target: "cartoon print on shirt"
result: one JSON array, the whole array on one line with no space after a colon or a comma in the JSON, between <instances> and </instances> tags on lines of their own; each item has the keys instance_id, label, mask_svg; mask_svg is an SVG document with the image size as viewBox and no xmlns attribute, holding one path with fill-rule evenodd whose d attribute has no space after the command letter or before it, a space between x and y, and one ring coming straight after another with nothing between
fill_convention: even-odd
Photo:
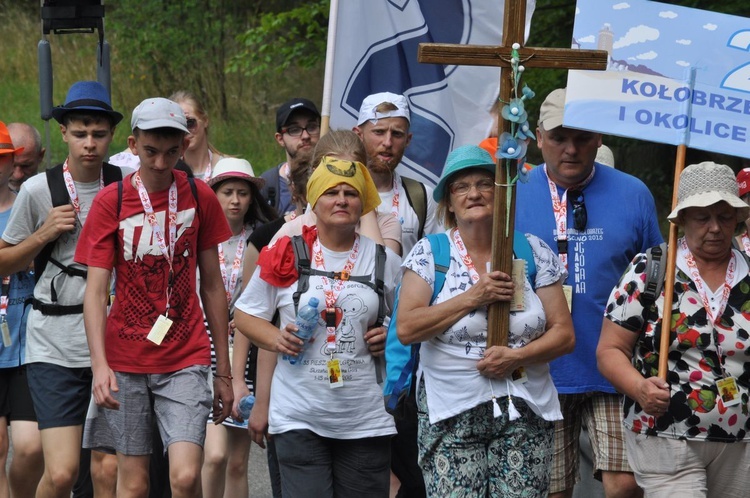
<instances>
[{"instance_id":1,"label":"cartoon print on shirt","mask_svg":"<svg viewBox=\"0 0 750 498\"><path fill-rule=\"evenodd\" d=\"M367 313L368 309L363 300L355 294L349 294L339 301L339 305L336 309L337 319L340 317L337 324L337 337L335 353L355 353L356 332L357 332L356 322L360 316ZM328 355L331 353L326 349L326 344L322 345L321 354Z\"/></svg>"},{"instance_id":2,"label":"cartoon print on shirt","mask_svg":"<svg viewBox=\"0 0 750 498\"><path fill-rule=\"evenodd\" d=\"M134 328L128 327L119 332L120 337L138 341L146 340L144 330L149 331L154 322L156 315L165 313L166 309L160 309L155 306L155 302L163 302L168 283L169 265L155 241L154 235L143 214L139 214L120 221L120 227L124 243L124 256L128 266L127 274L121 276L126 283L126 300L132 304L125 311L126 323L132 323ZM185 308L186 304L190 303L189 294L195 291L190 289L189 260L194 249L189 246L196 228L192 226L195 213L195 207L178 212L177 240L175 245L173 263L174 285L170 298L169 318L175 323L164 341L178 341L186 340L189 334L183 317L190 316L191 310ZM160 226L164 227L165 214L163 210L156 213ZM145 294L141 288L133 283L140 281L146 281Z\"/></svg>"}]
</instances>

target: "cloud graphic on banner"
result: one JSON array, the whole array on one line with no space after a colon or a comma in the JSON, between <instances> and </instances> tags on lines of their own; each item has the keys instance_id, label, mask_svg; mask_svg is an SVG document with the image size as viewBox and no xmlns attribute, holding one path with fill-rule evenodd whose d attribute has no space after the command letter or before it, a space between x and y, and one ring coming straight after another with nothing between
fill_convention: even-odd
<instances>
[{"instance_id":1,"label":"cloud graphic on banner","mask_svg":"<svg viewBox=\"0 0 750 498\"><path fill-rule=\"evenodd\" d=\"M654 51L650 51L645 53L637 55L636 58L642 60L652 60L658 57L658 54Z\"/></svg>"},{"instance_id":2,"label":"cloud graphic on banner","mask_svg":"<svg viewBox=\"0 0 750 498\"><path fill-rule=\"evenodd\" d=\"M641 25L629 29L626 34L614 43L613 48L618 49L639 43L643 43L656 40L659 38L660 34L659 30L645 25Z\"/></svg>"},{"instance_id":3,"label":"cloud graphic on banner","mask_svg":"<svg viewBox=\"0 0 750 498\"><path fill-rule=\"evenodd\" d=\"M682 67L688 67L690 66L690 62L679 60L675 62L677 63L676 64Z\"/></svg>"},{"instance_id":4,"label":"cloud graphic on banner","mask_svg":"<svg viewBox=\"0 0 750 498\"><path fill-rule=\"evenodd\" d=\"M659 17L669 19L673 19L679 16L678 15L678 14L672 11L663 11L659 13Z\"/></svg>"},{"instance_id":5,"label":"cloud graphic on banner","mask_svg":"<svg viewBox=\"0 0 750 498\"><path fill-rule=\"evenodd\" d=\"M619 10L626 9L630 8L630 5L628 3L624 2L622 3L621 3L613 5L613 10Z\"/></svg>"},{"instance_id":6,"label":"cloud graphic on banner","mask_svg":"<svg viewBox=\"0 0 750 498\"><path fill-rule=\"evenodd\" d=\"M715 31L718 27L716 24L708 23L704 25L703 24L703 28L709 31Z\"/></svg>"},{"instance_id":7,"label":"cloud graphic on banner","mask_svg":"<svg viewBox=\"0 0 750 498\"><path fill-rule=\"evenodd\" d=\"M583 43L593 43L596 41L596 37L594 35L591 35L578 39L578 42Z\"/></svg>"},{"instance_id":8,"label":"cloud graphic on banner","mask_svg":"<svg viewBox=\"0 0 750 498\"><path fill-rule=\"evenodd\" d=\"M683 45L691 45L692 41L687 39L678 39L677 41L676 39L676 43Z\"/></svg>"}]
</instances>

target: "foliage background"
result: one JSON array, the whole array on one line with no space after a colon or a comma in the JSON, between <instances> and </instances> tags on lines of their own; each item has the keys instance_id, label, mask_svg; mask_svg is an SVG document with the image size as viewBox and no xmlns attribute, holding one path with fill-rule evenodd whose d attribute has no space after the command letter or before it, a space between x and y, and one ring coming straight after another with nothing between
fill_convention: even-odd
<instances>
[{"instance_id":1,"label":"foliage background","mask_svg":"<svg viewBox=\"0 0 750 498\"><path fill-rule=\"evenodd\" d=\"M221 151L249 159L258 173L282 161L283 153L273 140L275 109L291 96L304 96L321 103L329 0L125 0L106 2L105 33L112 50L112 92L114 107L127 116L118 129L110 153L124 149L129 131L130 111L144 98L157 95L166 96L179 88L195 92L204 102L211 118L210 139ZM41 37L40 6L38 0L0 0L0 22L3 27L4 65L0 71L1 121L28 121L43 131L45 124L40 118L36 45ZM654 193L662 220L671 203L675 147L613 137L605 137L605 143L613 149L618 167L644 180ZM55 105L63 102L67 88L76 80L96 78L95 58L97 39L95 34L48 35L52 50ZM573 29L575 0L538 0L528 46L569 47ZM529 103L529 115L536 116L544 95L566 83L565 70L536 70L525 73L524 79L540 96ZM750 17L750 3L745 0L682 0L662 2L736 15ZM712 159L730 164L736 170L750 165L746 160L689 150L686 164ZM52 163L62 161L66 151L53 120L50 125ZM528 156L531 163L543 161L533 145ZM498 23L503 21L498 7ZM340 0L345 1L384 1L380 0Z\"/></svg>"}]
</instances>

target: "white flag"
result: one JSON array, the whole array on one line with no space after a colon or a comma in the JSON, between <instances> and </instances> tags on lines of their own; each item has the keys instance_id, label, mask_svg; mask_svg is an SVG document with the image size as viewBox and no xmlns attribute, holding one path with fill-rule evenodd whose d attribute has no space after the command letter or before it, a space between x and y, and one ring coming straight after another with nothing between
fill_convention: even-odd
<instances>
[{"instance_id":1,"label":"white flag","mask_svg":"<svg viewBox=\"0 0 750 498\"><path fill-rule=\"evenodd\" d=\"M410 103L412 139L399 169L400 173L433 185L439 180L447 154L459 145L476 144L488 136L491 124L490 109L499 92L499 68L466 66L447 66L419 63L417 57L418 44L424 42L481 45L498 45L502 44L503 0L340 0L331 4L333 9L338 2L337 18L336 39L334 49L330 122L332 129L350 129L355 126L361 101L370 94L386 91L405 95ZM528 37L530 19L535 7L535 0L527 0L526 33Z\"/></svg>"}]
</instances>

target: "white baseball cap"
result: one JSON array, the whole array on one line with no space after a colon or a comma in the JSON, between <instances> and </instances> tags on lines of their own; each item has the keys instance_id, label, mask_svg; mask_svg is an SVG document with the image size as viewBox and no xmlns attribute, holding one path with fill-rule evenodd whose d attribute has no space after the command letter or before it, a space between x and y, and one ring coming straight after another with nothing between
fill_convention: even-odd
<instances>
[{"instance_id":1,"label":"white baseball cap","mask_svg":"<svg viewBox=\"0 0 750 498\"><path fill-rule=\"evenodd\" d=\"M383 118L403 117L410 122L410 113L407 99L402 95L395 94L388 92L383 92L370 95L363 100L359 111L358 126L368 121L374 123ZM397 109L384 112L379 112L375 109L383 103L389 103L394 105Z\"/></svg>"},{"instance_id":2,"label":"white baseball cap","mask_svg":"<svg viewBox=\"0 0 750 498\"><path fill-rule=\"evenodd\" d=\"M173 128L188 133L186 117L180 106L176 103L165 98L158 97L154 98L149 98L141 102L133 111L131 121L131 129L149 130L159 128Z\"/></svg>"}]
</instances>

